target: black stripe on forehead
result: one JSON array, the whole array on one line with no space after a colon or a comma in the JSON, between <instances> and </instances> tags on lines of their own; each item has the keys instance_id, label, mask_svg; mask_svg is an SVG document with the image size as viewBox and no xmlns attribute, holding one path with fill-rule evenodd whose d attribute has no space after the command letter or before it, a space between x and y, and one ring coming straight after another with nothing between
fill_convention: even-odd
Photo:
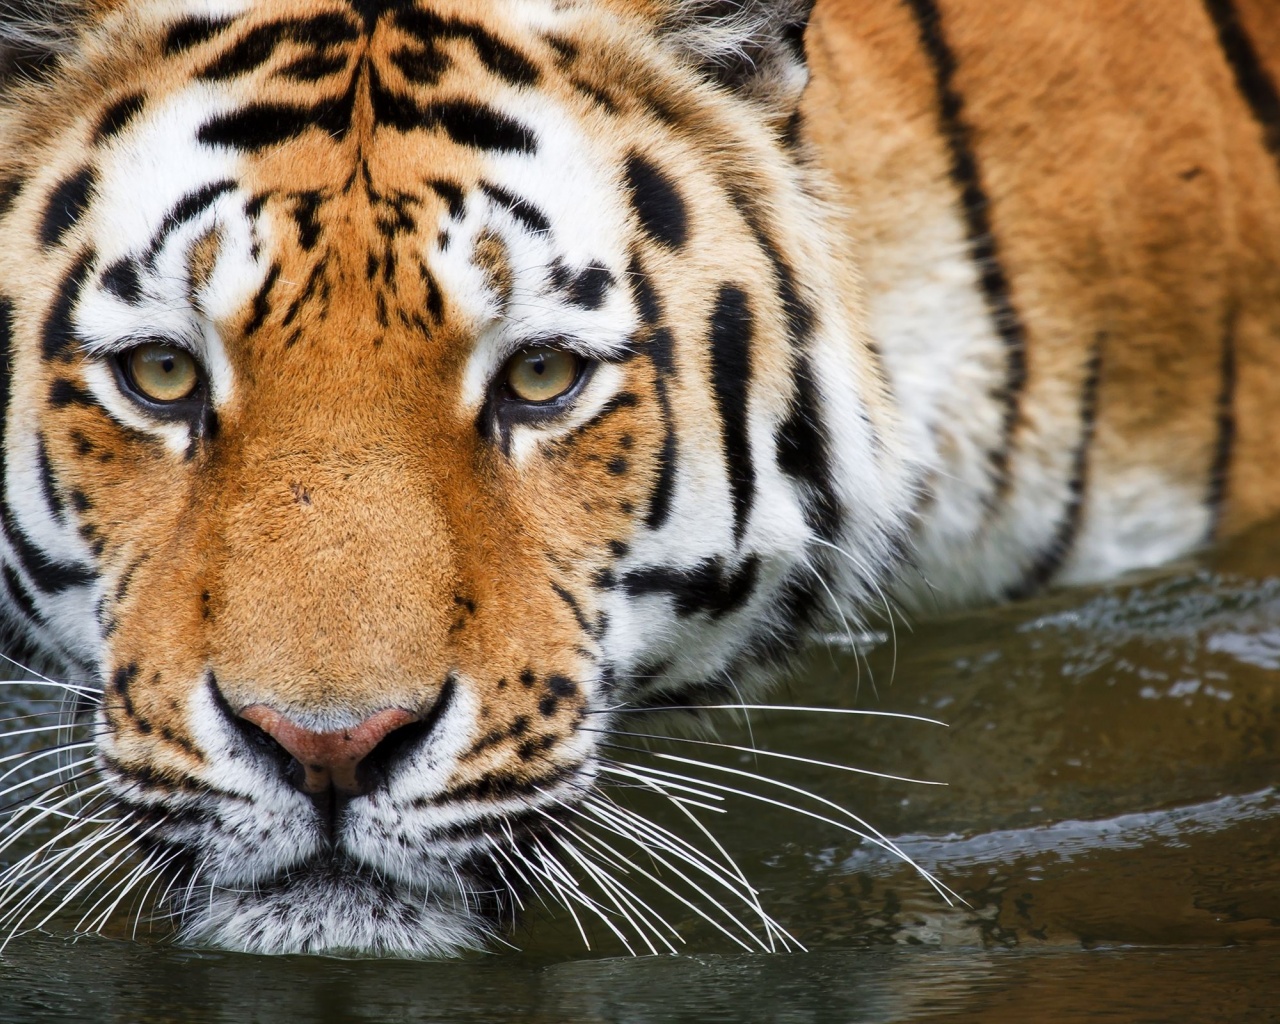
<instances>
[{"instance_id":1,"label":"black stripe on forehead","mask_svg":"<svg viewBox=\"0 0 1280 1024\"><path fill-rule=\"evenodd\" d=\"M480 185L482 191L532 232L543 233L550 231L550 219L534 204L496 185L485 182Z\"/></svg>"},{"instance_id":2,"label":"black stripe on forehead","mask_svg":"<svg viewBox=\"0 0 1280 1024\"><path fill-rule=\"evenodd\" d=\"M115 101L103 114L99 120L94 133L94 143L100 145L108 141L123 130L141 111L145 103L145 97L141 94L133 93Z\"/></svg>"},{"instance_id":3,"label":"black stripe on forehead","mask_svg":"<svg viewBox=\"0 0 1280 1024\"><path fill-rule=\"evenodd\" d=\"M91 167L82 167L61 181L52 191L44 209L39 229L40 242L46 249L56 247L81 219L90 202L96 179L95 173Z\"/></svg>"},{"instance_id":4,"label":"black stripe on forehead","mask_svg":"<svg viewBox=\"0 0 1280 1024\"><path fill-rule=\"evenodd\" d=\"M428 52L436 51L436 41L440 39L464 39L471 43L481 63L492 73L515 85L534 85L539 79L539 69L529 58L479 25L454 18L449 18L415 7L404 7L395 12L395 22L397 26L420 42Z\"/></svg>"},{"instance_id":5,"label":"black stripe on forehead","mask_svg":"<svg viewBox=\"0 0 1280 1024\"><path fill-rule=\"evenodd\" d=\"M741 543L755 494L755 474L748 428L748 405L754 323L745 292L735 286L726 284L720 287L709 327L713 392L720 415L726 465L733 502L735 543Z\"/></svg>"},{"instance_id":6,"label":"black stripe on forehead","mask_svg":"<svg viewBox=\"0 0 1280 1024\"><path fill-rule=\"evenodd\" d=\"M160 251L171 234L209 209L218 198L233 191L236 187L236 183L228 179L207 184L199 189L185 195L166 213L157 232L150 242L143 258L145 264L153 266Z\"/></svg>"},{"instance_id":7,"label":"black stripe on forehead","mask_svg":"<svg viewBox=\"0 0 1280 1024\"><path fill-rule=\"evenodd\" d=\"M198 78L209 80L223 80L251 72L265 65L283 44L289 42L314 47L319 52L359 37L358 27L340 14L330 12L307 18L284 19L255 26L197 74Z\"/></svg>"},{"instance_id":8,"label":"black stripe on forehead","mask_svg":"<svg viewBox=\"0 0 1280 1024\"><path fill-rule=\"evenodd\" d=\"M168 56L176 55L193 48L211 39L231 26L234 19L197 16L183 19L173 24L167 32L163 47L164 53Z\"/></svg>"},{"instance_id":9,"label":"black stripe on forehead","mask_svg":"<svg viewBox=\"0 0 1280 1024\"><path fill-rule=\"evenodd\" d=\"M678 249L687 241L688 227L686 207L678 187L660 168L639 154L632 154L627 161L625 169L625 181L631 197L631 201L642 229L654 240L669 248Z\"/></svg>"},{"instance_id":10,"label":"black stripe on forehead","mask_svg":"<svg viewBox=\"0 0 1280 1024\"><path fill-rule=\"evenodd\" d=\"M386 88L376 74L370 72L370 97L376 125L402 132L441 129L456 143L485 151L536 152L536 137L529 127L485 105L459 100L419 105L415 100ZM286 104L252 103L210 119L196 133L200 142L208 146L231 149L251 154L292 140L315 128L339 141L349 133L356 94L357 77L353 75L351 87L342 98L323 100L311 107Z\"/></svg>"}]
</instances>

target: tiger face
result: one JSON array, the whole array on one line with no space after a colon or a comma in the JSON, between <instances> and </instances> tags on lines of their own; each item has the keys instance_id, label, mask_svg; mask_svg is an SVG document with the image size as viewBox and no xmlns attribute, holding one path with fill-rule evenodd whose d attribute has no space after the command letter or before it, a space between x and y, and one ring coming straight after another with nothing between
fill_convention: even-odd
<instances>
[{"instance_id":1,"label":"tiger face","mask_svg":"<svg viewBox=\"0 0 1280 1024\"><path fill-rule=\"evenodd\" d=\"M236 949L448 952L483 941L522 884L513 851L561 827L608 778L607 738L618 711L733 696L781 659L834 602L859 609L899 550L912 473L894 438L878 365L857 324L857 285L834 244L794 130L805 5L654 3L267 0L251 3L133 0L88 6L53 75L11 88L0 102L0 337L9 365L1 549L7 618L31 649L101 689L95 764L136 848L182 870L184 937Z\"/></svg>"}]
</instances>

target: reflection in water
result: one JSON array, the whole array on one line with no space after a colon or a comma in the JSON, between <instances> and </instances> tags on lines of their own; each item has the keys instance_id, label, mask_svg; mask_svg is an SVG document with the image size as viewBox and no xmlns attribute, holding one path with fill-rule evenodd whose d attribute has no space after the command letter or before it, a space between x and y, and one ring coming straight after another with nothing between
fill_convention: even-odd
<instances>
[{"instance_id":1,"label":"reflection in water","mask_svg":"<svg viewBox=\"0 0 1280 1024\"><path fill-rule=\"evenodd\" d=\"M872 634L859 638L866 665L841 648L818 650L776 698L794 704L899 712L947 720L947 730L904 719L758 711L708 714L724 747L691 745L708 732L684 732L681 740L635 740L634 761L667 770L692 751L715 767L681 767L710 783L760 774L842 805L881 830L965 899L950 908L909 866L823 822L715 789L721 811L702 815L760 892L761 904L810 950L806 954L742 955L692 910L647 892L685 936L680 956L613 959L619 944L597 929L586 953L571 921L538 912L513 940L525 949L447 963L249 957L180 950L151 937L65 940L68 929L13 941L0 965L0 1020L191 1021L798 1021L1280 1020L1280 778L1280 528L1273 528L1188 569L1119 586L1061 593L1036 602L960 615L898 632L898 643ZM875 778L769 756L768 751L948 784L943 788ZM658 715L636 731L659 732L673 723ZM669 812L661 823L672 831L690 826ZM3 757L26 741L10 735Z\"/></svg>"}]
</instances>

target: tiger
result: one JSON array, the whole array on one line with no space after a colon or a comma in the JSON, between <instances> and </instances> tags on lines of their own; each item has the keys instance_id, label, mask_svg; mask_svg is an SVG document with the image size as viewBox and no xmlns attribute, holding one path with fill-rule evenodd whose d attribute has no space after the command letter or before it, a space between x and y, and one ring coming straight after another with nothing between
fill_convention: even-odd
<instances>
[{"instance_id":1,"label":"tiger","mask_svg":"<svg viewBox=\"0 0 1280 1024\"><path fill-rule=\"evenodd\" d=\"M114 862L159 891L181 941L233 950L450 956L500 939L536 890L622 930L643 905L611 878L625 838L676 869L711 871L673 835L612 805L612 785L680 793L678 777L622 766L609 743L658 709L747 706L815 636L1078 585L1161 564L1262 521L1280 507L1280 15L1266 0L1028 4L1020 0L109 0L8 0L0 17L0 568L7 656L71 693L92 727L76 776L28 799L0 840L51 825L55 837L0 876L6 926L19 928L57 887L91 891ZM758 914L769 943L785 931L727 870L717 877Z\"/></svg>"}]
</instances>

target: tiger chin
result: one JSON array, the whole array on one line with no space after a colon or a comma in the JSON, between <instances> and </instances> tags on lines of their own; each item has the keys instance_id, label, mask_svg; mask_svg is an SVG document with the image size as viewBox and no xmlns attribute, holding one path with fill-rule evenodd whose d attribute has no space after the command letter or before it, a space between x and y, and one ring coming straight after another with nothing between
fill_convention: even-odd
<instances>
[{"instance_id":1,"label":"tiger chin","mask_svg":"<svg viewBox=\"0 0 1280 1024\"><path fill-rule=\"evenodd\" d=\"M788 941L747 886L608 797L613 784L671 795L690 781L628 763L615 743L646 709L739 704L823 630L1093 580L1175 557L1275 511L1280 171L1264 142L1280 29L1261 4L1168 0L1159 19L1082 4L1073 14L1008 0L741 0L503 0L20 0L0 28L0 346L4 361L0 595L14 659L47 666L94 716L83 773L29 799L0 841L63 807L80 808L68 837L0 876L0 916L11 931L31 923L29 908L94 879L80 854L101 847L129 871L103 901L151 888L185 940L247 951L451 954L499 938L539 892L652 940L641 906L608 872L628 863L622 844L720 875L770 944Z\"/></svg>"}]
</instances>

